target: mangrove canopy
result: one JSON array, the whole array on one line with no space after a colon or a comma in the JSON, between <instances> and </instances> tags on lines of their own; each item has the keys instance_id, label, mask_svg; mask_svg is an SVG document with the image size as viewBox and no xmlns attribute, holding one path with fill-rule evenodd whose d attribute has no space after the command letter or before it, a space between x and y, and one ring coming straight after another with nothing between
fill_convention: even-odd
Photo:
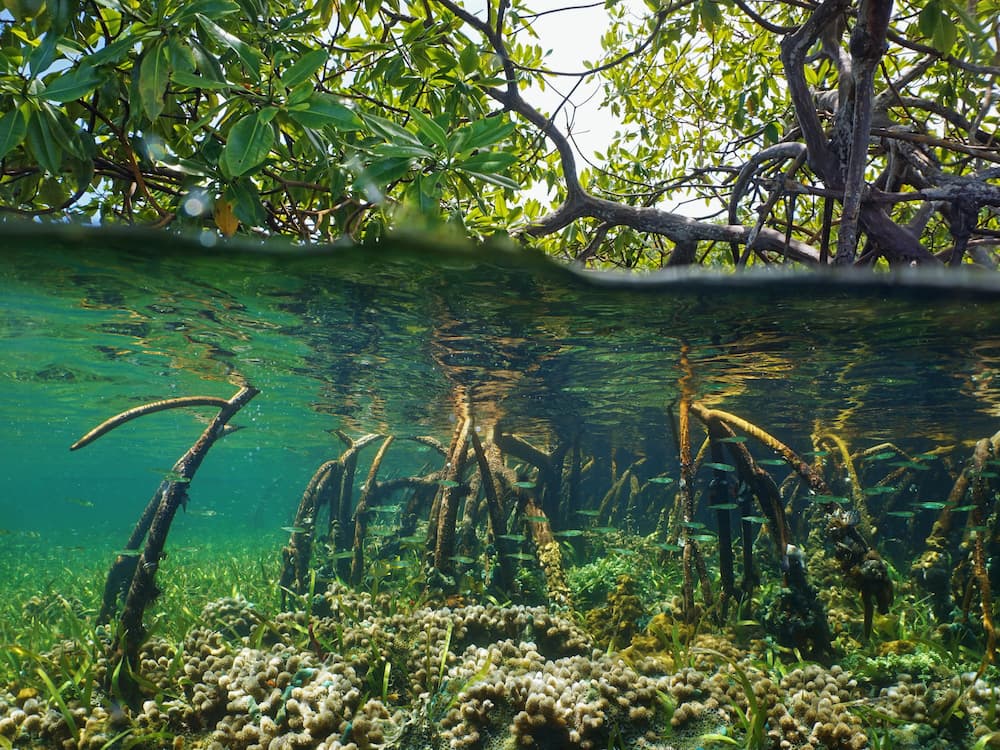
<instances>
[{"instance_id":1,"label":"mangrove canopy","mask_svg":"<svg viewBox=\"0 0 1000 750\"><path fill-rule=\"evenodd\" d=\"M505 234L558 257L594 266L737 265L790 261L808 266L827 264L997 264L1000 239L1000 154L997 76L1000 72L1000 3L996 0L659 1L604 4L608 19L601 57L572 70L551 70L529 5L513 2L323 0L306 4L277 0L4 0L0 28L0 221L21 217L146 225L312 241L376 240L391 228L448 224L475 240ZM604 152L582 160L573 148L574 132L589 126L572 118L573 103L545 112L533 103L530 86L555 85L572 92L579 82L597 83L619 126ZM577 13L571 3L545 13Z\"/></svg>"}]
</instances>

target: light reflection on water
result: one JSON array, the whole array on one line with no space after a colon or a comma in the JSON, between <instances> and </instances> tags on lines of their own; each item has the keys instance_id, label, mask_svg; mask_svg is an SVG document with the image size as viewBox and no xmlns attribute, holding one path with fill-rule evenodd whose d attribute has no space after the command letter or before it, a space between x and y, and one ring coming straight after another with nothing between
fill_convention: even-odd
<instances>
[{"instance_id":1,"label":"light reflection on water","mask_svg":"<svg viewBox=\"0 0 1000 750\"><path fill-rule=\"evenodd\" d=\"M49 525L103 523L125 528L150 490L151 469L169 465L200 431L205 415L161 414L125 427L78 454L69 455L67 445L110 414L143 402L179 395L231 395L233 374L243 374L263 392L236 421L244 427L214 450L193 491L222 513L238 513L249 524L270 505L292 503L317 465L340 450L332 431L435 435L446 442L452 428L454 389L467 393L479 420L547 446L579 433L585 454L616 450L658 456L669 472L676 463L667 408L677 399L681 344L690 346L694 391L706 404L740 414L806 451L814 429L833 430L862 446L892 439L916 453L943 444L968 444L995 431L1000 404L1000 296L912 293L892 288L820 288L785 285L714 287L682 283L634 288L597 287L552 270L518 269L510 259L486 253L444 263L426 254L365 249L325 256L278 257L243 254L224 249L207 256L178 250L175 241L131 252L91 245L7 248L0 276L0 414L7 451L1 461L5 526L39 526L22 501L99 494L104 506L127 508L120 519L63 503ZM424 458L413 456L393 471L418 467Z\"/></svg>"}]
</instances>

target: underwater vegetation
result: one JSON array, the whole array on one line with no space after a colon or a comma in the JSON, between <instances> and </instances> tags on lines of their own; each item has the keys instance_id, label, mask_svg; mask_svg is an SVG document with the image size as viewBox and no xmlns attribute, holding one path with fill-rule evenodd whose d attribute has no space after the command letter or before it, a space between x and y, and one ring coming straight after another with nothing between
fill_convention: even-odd
<instances>
[{"instance_id":1,"label":"underwater vegetation","mask_svg":"<svg viewBox=\"0 0 1000 750\"><path fill-rule=\"evenodd\" d=\"M171 524L189 506L188 490L209 450L234 430L242 409L262 392L238 379L231 397L185 396L142 404L110 417L71 445L79 451L129 421L176 408L214 410L201 434L160 481L109 568L93 552L44 594L13 596L0 605L0 747L115 748L522 748L765 748L777 750L1000 747L993 592L1000 527L1000 433L914 451L893 442L862 443L816 422L808 445L794 445L697 392L684 348L679 398L663 405L671 428L656 453L622 447L590 452L577 432L526 438L503 425L459 383L453 388L451 436L335 432L340 446L306 479L298 505L282 510L288 540L280 549L249 551L234 544L226 565L203 551L180 563L167 554ZM23 581L42 544L18 548L6 577ZM386 470L393 457L414 454L421 469L407 473Z\"/></svg>"}]
</instances>

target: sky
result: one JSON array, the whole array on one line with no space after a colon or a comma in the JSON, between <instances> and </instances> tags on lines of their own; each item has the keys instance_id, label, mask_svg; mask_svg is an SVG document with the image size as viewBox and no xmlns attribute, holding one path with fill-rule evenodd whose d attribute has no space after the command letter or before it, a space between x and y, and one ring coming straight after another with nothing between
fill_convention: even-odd
<instances>
[{"instance_id":1,"label":"sky","mask_svg":"<svg viewBox=\"0 0 1000 750\"><path fill-rule=\"evenodd\" d=\"M585 61L594 64L601 56L600 38L608 27L608 14L602 2L592 6L592 0L532 0L528 5L537 14L570 6L575 9L542 15L533 22L540 46L551 53L544 59L547 68L562 71L581 71L586 69ZM615 118L607 111L600 108L602 97L599 80L580 85L571 100L576 106L560 113L557 124L563 132L567 132L567 112L573 119L572 134L579 153L588 158L596 151L602 151L609 142L617 126ZM550 113L561 103L564 94L577 82L576 78L549 77L545 92L536 87L525 92L524 98L543 112ZM649 11L641 0L619 0L618 5L640 17L647 15ZM462 4L469 10L480 14L485 13L485 2L470 0Z\"/></svg>"}]
</instances>

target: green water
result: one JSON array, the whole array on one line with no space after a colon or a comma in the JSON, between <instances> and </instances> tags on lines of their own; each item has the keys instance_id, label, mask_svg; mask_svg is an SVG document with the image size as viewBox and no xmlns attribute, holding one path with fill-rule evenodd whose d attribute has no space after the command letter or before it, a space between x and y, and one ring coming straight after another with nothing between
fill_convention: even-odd
<instances>
[{"instance_id":1,"label":"green water","mask_svg":"<svg viewBox=\"0 0 1000 750\"><path fill-rule=\"evenodd\" d=\"M675 415L686 372L694 400L748 419L812 461L813 434L835 433L855 456L878 532L872 541L902 583L958 474L968 465L974 443L1000 430L1000 285L984 277L825 277L772 274L743 277L669 276L642 279L580 275L516 251L494 248L465 251L427 241L307 253L242 246L209 247L159 235L20 229L9 232L0 251L0 566L0 596L22 600L33 593L62 593L85 562L97 572L111 563L161 479L203 430L214 409L173 410L142 417L71 453L70 444L117 412L156 400L188 395L233 396L242 377L261 391L232 421L241 428L215 444L190 486L190 502L173 523L161 575L190 558L223 566L238 553L268 561L275 572L302 492L316 468L344 451L335 434L431 435L447 446L454 430L456 394L464 394L484 441L493 425L546 451L572 442L589 468L576 509L563 507L549 519L562 538L569 568L595 564L607 553L592 526L611 523L634 539L653 535L679 476ZM443 468L442 456L415 442L397 441L388 452L377 479L422 475ZM641 481L664 476L673 482L590 524L614 479L630 466ZM921 465L888 493L878 491L900 453L861 460L859 452L887 442ZM710 470L696 474L699 509L714 577L716 517L705 508ZM769 449L747 443L780 485L790 476ZM996 553L996 483L989 473L988 556ZM374 447L363 451L352 497L361 494ZM763 578L774 586L782 575L775 559L763 557ZM811 529L799 512L789 522L801 542ZM704 430L692 419L694 451L703 441ZM660 564L676 570L680 560L667 557ZM372 542L369 566L383 548ZM479 559L469 562L476 581Z\"/></svg>"},{"instance_id":2,"label":"green water","mask_svg":"<svg viewBox=\"0 0 1000 750\"><path fill-rule=\"evenodd\" d=\"M60 541L76 538L114 550L162 475L204 428L192 413L168 412L138 419L72 455L67 446L113 413L145 402L182 395L231 396L231 375L239 372L262 392L235 420L243 429L216 445L191 488L193 507L217 511L213 518L186 517L176 532L224 526L228 535L267 533L287 522L312 471L342 448L331 432L435 435L447 443L454 415L450 393L458 383L468 389L474 408L497 417L502 428L543 444L580 434L585 454L652 452L668 474L677 469L666 407L678 396L680 344L689 344L695 392L708 403L746 417L803 452L816 422L845 436L857 450L887 440L912 453L972 443L1000 427L1000 297L984 290L944 292L931 288L798 284L792 279L758 277L759 285L683 280L644 283L621 289L531 262L520 271L517 258L496 250L467 255L365 249L299 257L177 247L177 241L143 238L141 242L62 241L16 240L5 248L0 278L0 421L5 446L0 461L0 526L15 535L32 531ZM403 446L385 467L389 473L416 470L426 459Z\"/></svg>"}]
</instances>

